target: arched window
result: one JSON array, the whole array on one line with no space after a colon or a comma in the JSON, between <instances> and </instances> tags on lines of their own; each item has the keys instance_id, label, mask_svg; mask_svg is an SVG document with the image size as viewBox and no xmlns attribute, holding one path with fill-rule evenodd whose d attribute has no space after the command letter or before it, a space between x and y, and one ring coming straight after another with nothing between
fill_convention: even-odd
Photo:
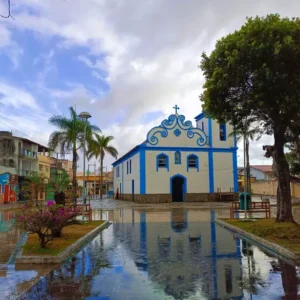
<instances>
[{"instance_id":1,"label":"arched window","mask_svg":"<svg viewBox=\"0 0 300 300\"><path fill-rule=\"evenodd\" d=\"M189 169L197 169L195 170L199 171L199 165L198 156L194 155L195 154L190 154L187 158L187 171L189 171Z\"/></svg>"},{"instance_id":2,"label":"arched window","mask_svg":"<svg viewBox=\"0 0 300 300\"><path fill-rule=\"evenodd\" d=\"M176 151L174 156L176 156L174 158L175 164L181 164L181 153L178 151Z\"/></svg>"},{"instance_id":3,"label":"arched window","mask_svg":"<svg viewBox=\"0 0 300 300\"><path fill-rule=\"evenodd\" d=\"M159 168L164 168L168 170L169 172L169 159L167 155L162 153L158 155L157 154L156 161L156 166L157 172Z\"/></svg>"}]
</instances>

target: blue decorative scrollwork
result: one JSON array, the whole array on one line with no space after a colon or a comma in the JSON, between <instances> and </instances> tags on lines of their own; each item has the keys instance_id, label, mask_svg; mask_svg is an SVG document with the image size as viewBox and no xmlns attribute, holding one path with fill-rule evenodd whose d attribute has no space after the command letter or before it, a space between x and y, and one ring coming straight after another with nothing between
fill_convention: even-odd
<instances>
[{"instance_id":1,"label":"blue decorative scrollwork","mask_svg":"<svg viewBox=\"0 0 300 300\"><path fill-rule=\"evenodd\" d=\"M177 115L173 114L166 119L162 121L160 126L155 127L150 130L147 135L147 142L151 145L157 145L159 141L158 132L162 138L166 138L168 135L168 131L173 129L178 126L173 132L175 136L179 137L183 131L180 130L186 131L187 137L190 138L194 138L195 135L198 135L199 137L196 142L198 146L202 146L206 144L207 138L206 134L202 130L198 128L193 128L191 121L185 121L185 115Z\"/></svg>"},{"instance_id":2,"label":"blue decorative scrollwork","mask_svg":"<svg viewBox=\"0 0 300 300\"><path fill-rule=\"evenodd\" d=\"M162 138L166 138L168 135L168 131L166 129L159 126L151 129L148 133L147 137L147 141L152 145L156 145L158 143L158 139L155 135L159 132Z\"/></svg>"},{"instance_id":3,"label":"blue decorative scrollwork","mask_svg":"<svg viewBox=\"0 0 300 300\"><path fill-rule=\"evenodd\" d=\"M188 130L188 129L192 128L192 123L193 122L189 121L184 122L185 118L185 116L181 115L179 115L177 119L178 126L182 129L184 130Z\"/></svg>"},{"instance_id":4,"label":"blue decorative scrollwork","mask_svg":"<svg viewBox=\"0 0 300 300\"><path fill-rule=\"evenodd\" d=\"M175 127L177 124L177 116L173 114L168 117L168 119L164 119L166 120L162 121L161 126L166 129L170 129L168 130L175 128Z\"/></svg>"},{"instance_id":5,"label":"blue decorative scrollwork","mask_svg":"<svg viewBox=\"0 0 300 300\"><path fill-rule=\"evenodd\" d=\"M193 135L197 135L200 137L197 140L197 145L201 146L205 145L207 138L204 132L198 128L192 128L187 131L187 135L189 138L193 138L195 136Z\"/></svg>"},{"instance_id":6,"label":"blue decorative scrollwork","mask_svg":"<svg viewBox=\"0 0 300 300\"><path fill-rule=\"evenodd\" d=\"M178 128L174 130L174 135L178 137L180 136L181 132Z\"/></svg>"}]
</instances>

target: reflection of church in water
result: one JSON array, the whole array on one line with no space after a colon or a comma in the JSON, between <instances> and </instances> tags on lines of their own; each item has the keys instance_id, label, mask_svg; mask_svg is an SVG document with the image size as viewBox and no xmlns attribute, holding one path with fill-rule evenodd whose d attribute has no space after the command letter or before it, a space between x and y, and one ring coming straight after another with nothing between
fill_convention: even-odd
<instances>
[{"instance_id":1,"label":"reflection of church in water","mask_svg":"<svg viewBox=\"0 0 300 300\"><path fill-rule=\"evenodd\" d=\"M148 277L154 285L159 285L166 295L172 296L176 299L183 299L198 295L201 300L203 295L208 299L243 299L243 294L239 284L242 277L241 261L240 240L234 237L230 232L214 223L215 213L207 211L193 210L188 211L178 208L170 210L150 211L134 210L109 211L109 220L113 221L118 229L122 228L126 238L132 239L132 251L131 255L137 267L141 270L147 271Z\"/></svg>"}]
</instances>

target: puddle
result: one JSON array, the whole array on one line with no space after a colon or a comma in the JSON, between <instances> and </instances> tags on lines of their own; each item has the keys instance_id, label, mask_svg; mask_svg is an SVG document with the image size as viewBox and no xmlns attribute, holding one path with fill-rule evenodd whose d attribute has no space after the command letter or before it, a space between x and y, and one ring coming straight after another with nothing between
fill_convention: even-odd
<instances>
[{"instance_id":1,"label":"puddle","mask_svg":"<svg viewBox=\"0 0 300 300\"><path fill-rule=\"evenodd\" d=\"M299 270L297 266L265 253L257 247L235 237L232 233L212 222L215 217L229 217L229 209L190 209L176 208L172 209L148 210L133 208L98 212L94 212L94 218L108 220L114 223L110 227L102 232L71 260L47 274L47 270L33 267L31 271L10 269L5 277L0 277L0 299L14 299L35 282L39 281L19 299L96 299L100 300L125 299L260 299L297 299Z\"/></svg>"}]
</instances>

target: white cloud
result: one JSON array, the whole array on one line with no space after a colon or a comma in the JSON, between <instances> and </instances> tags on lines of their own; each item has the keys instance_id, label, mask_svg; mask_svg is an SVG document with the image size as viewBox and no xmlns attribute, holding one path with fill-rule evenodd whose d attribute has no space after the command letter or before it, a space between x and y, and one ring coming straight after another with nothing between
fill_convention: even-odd
<instances>
[{"instance_id":1,"label":"white cloud","mask_svg":"<svg viewBox=\"0 0 300 300\"><path fill-rule=\"evenodd\" d=\"M7 84L1 83L0 81L0 103L4 106L10 107L17 108L17 109L26 107L32 109L36 110L34 111L39 111L39 107L36 100L31 94L26 91Z\"/></svg>"},{"instance_id":2,"label":"white cloud","mask_svg":"<svg viewBox=\"0 0 300 300\"><path fill-rule=\"evenodd\" d=\"M93 112L94 120L109 134L114 134L121 154L144 139L151 124L143 126L140 119L144 113L160 110L167 116L171 113L174 103L181 107L181 112L191 119L201 111L201 104L198 98L201 93L204 80L199 65L201 53L212 50L217 39L241 26L245 21L246 16L264 15L275 12L285 16L294 16L300 13L300 1L290 0L288 6L280 0L224 1L219 0L205 1L192 0L188 3L179 0L147 1L92 0L87 4L80 0L67 1L55 0L19 0L18 5L34 6L35 14L24 11L14 15L16 20L10 26L28 29L46 36L58 36L64 39L60 45L71 49L75 45L85 46L89 49L85 55L76 58L91 68L92 75L101 80L105 79L109 86L109 91L105 97L100 93L91 93L86 86L71 87L67 90L49 90L53 97L67 98L70 104L76 104L81 108ZM254 161L265 161L259 157L264 154L258 142L251 147L251 156ZM118 125L110 123L121 115L125 115ZM101 71L109 75L103 79ZM89 59L90 55L98 57L94 60Z\"/></svg>"}]
</instances>

